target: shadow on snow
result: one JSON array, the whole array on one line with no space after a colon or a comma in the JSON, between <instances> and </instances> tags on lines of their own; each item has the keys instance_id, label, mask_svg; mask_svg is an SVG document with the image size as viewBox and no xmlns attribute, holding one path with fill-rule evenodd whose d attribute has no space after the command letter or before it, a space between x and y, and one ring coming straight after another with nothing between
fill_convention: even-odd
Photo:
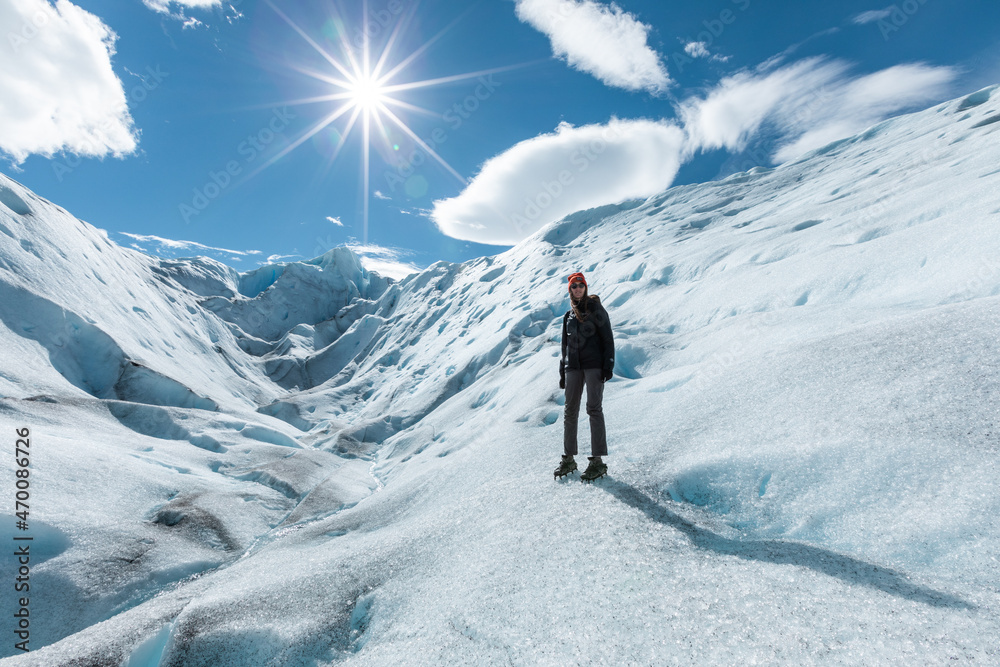
<instances>
[{"instance_id":1,"label":"shadow on snow","mask_svg":"<svg viewBox=\"0 0 1000 667\"><path fill-rule=\"evenodd\" d=\"M608 477L599 486L621 501L639 510L651 519L683 533L699 548L720 554L738 557L747 560L801 566L841 580L851 585L860 585L879 590L894 596L936 607L975 609L973 605L956 596L913 583L902 573L812 545L782 540L739 540L726 538L701 527L670 511L646 494L625 483Z\"/></svg>"}]
</instances>

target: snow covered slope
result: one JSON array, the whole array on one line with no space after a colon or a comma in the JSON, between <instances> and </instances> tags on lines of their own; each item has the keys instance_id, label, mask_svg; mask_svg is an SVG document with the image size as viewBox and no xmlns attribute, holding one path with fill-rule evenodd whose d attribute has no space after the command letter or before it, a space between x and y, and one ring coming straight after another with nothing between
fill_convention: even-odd
<instances>
[{"instance_id":1,"label":"snow covered slope","mask_svg":"<svg viewBox=\"0 0 1000 667\"><path fill-rule=\"evenodd\" d=\"M891 120L776 169L755 169L718 182L673 188L654 198L573 214L502 255L457 265L440 263L397 284L364 271L349 250L240 275L210 260L160 261L112 245L101 233L7 179L0 183L0 413L13 443L15 427L31 429L31 515L26 533L4 516L3 534L32 535L30 655L0 644L5 664L183 665L316 664L992 664L1000 660L1000 474L997 463L1000 416L1000 166L1000 91L994 87L917 114ZM618 349L616 375L605 390L610 476L592 485L550 479L562 447L561 398L557 385L559 323L568 305L564 277L581 269L612 315Z\"/></svg>"}]
</instances>

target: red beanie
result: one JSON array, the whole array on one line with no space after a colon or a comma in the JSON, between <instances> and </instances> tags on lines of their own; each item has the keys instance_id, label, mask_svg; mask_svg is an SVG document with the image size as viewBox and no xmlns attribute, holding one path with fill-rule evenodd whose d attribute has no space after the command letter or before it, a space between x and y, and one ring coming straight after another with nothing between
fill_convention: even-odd
<instances>
[{"instance_id":1,"label":"red beanie","mask_svg":"<svg viewBox=\"0 0 1000 667\"><path fill-rule=\"evenodd\" d=\"M570 285L575 281L573 280L579 279L579 281L583 282L586 287L587 283L583 273L578 272L571 274L568 278L568 282Z\"/></svg>"}]
</instances>

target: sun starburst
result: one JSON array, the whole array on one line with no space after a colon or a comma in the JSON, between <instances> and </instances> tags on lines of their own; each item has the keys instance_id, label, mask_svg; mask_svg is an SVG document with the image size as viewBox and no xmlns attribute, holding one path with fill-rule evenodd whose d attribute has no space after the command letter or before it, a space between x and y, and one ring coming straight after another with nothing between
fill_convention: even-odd
<instances>
[{"instance_id":1,"label":"sun starburst","mask_svg":"<svg viewBox=\"0 0 1000 667\"><path fill-rule=\"evenodd\" d=\"M356 106L361 108L363 112L368 113L376 112L381 104L388 102L388 99L384 84L377 80L363 76L355 81L351 81L347 87L347 91L350 96L351 103Z\"/></svg>"},{"instance_id":2,"label":"sun starburst","mask_svg":"<svg viewBox=\"0 0 1000 667\"><path fill-rule=\"evenodd\" d=\"M330 93L289 101L285 104L325 104L331 106L331 111L321 118L283 149L258 168L251 176L272 165L306 141L338 121L344 124L338 131L338 139L328 160L328 168L332 165L357 127L361 131L362 171L364 194L363 227L363 243L368 244L371 153L373 144L388 156L399 146L390 138L393 131L404 135L464 186L467 180L413 130L404 119L391 109L432 116L437 114L399 98L401 94L428 87L448 84L510 70L532 64L527 63L417 81L402 81L405 70L462 18L458 17L411 53L386 70L395 55L394 50L419 3L412 3L410 12L401 16L378 53L373 54L366 30L359 50L346 38L347 30L337 30L337 45L342 56L335 57L270 0L265 0L272 10L330 65L325 72L298 66L298 71L328 86ZM333 22L342 27L344 22L334 9ZM362 13L367 16L367 1Z\"/></svg>"}]
</instances>

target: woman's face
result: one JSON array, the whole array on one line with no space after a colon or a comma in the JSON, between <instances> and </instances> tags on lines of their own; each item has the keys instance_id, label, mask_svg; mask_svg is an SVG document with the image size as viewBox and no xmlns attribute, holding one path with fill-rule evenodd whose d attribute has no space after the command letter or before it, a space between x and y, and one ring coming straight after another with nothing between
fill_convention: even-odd
<instances>
[{"instance_id":1,"label":"woman's face","mask_svg":"<svg viewBox=\"0 0 1000 667\"><path fill-rule=\"evenodd\" d=\"M570 284L570 293L573 298L578 299L584 295L586 290L586 286L584 282L580 281L575 281Z\"/></svg>"}]
</instances>

